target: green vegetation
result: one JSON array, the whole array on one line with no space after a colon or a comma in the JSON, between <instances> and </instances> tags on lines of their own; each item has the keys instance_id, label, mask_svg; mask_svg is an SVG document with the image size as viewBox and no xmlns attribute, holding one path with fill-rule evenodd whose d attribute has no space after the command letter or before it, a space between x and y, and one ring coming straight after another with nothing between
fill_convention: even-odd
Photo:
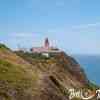
<instances>
[{"instance_id":1,"label":"green vegetation","mask_svg":"<svg viewBox=\"0 0 100 100\"><path fill-rule=\"evenodd\" d=\"M30 77L27 72L26 70L19 66L16 66L6 61L2 60L0 60L0 80L3 81L7 82L9 84L10 82L11 85L25 88L30 87L32 85L32 81L34 81L37 77L35 79L35 75Z\"/></svg>"},{"instance_id":2,"label":"green vegetation","mask_svg":"<svg viewBox=\"0 0 100 100\"><path fill-rule=\"evenodd\" d=\"M15 54L8 48L4 45L0 44L0 54L3 56L0 56L0 99L5 100L12 100L14 99L12 98L17 98L13 100L27 100L28 99L24 99L29 96L30 97L31 97L36 94L38 90L37 91L36 85L37 87L37 82L39 79L39 75L35 69L35 71L30 67L33 65L27 64L29 63L23 60L23 59L19 57ZM35 92L34 90L35 88Z\"/></svg>"},{"instance_id":3,"label":"green vegetation","mask_svg":"<svg viewBox=\"0 0 100 100\"><path fill-rule=\"evenodd\" d=\"M23 51L19 51L14 53L16 53L16 54L22 57L26 57L24 58L29 57L32 59L41 60L42 59L46 60L50 58L43 55L40 53L32 53L26 52L24 53Z\"/></svg>"},{"instance_id":4,"label":"green vegetation","mask_svg":"<svg viewBox=\"0 0 100 100\"><path fill-rule=\"evenodd\" d=\"M8 49L11 50L3 44L0 44L0 49Z\"/></svg>"},{"instance_id":5,"label":"green vegetation","mask_svg":"<svg viewBox=\"0 0 100 100\"><path fill-rule=\"evenodd\" d=\"M100 88L100 87L96 85L92 82L89 82L87 86L85 87L91 90L95 90Z\"/></svg>"}]
</instances>

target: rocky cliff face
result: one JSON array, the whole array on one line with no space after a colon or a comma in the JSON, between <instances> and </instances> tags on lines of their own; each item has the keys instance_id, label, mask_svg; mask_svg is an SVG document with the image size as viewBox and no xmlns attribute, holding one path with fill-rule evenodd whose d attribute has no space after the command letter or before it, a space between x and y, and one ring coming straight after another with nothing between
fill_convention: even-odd
<instances>
[{"instance_id":1,"label":"rocky cliff face","mask_svg":"<svg viewBox=\"0 0 100 100\"><path fill-rule=\"evenodd\" d=\"M68 97L67 90L71 88L82 88L87 86L88 84L88 80L83 70L80 66L75 60L75 59L67 55L63 52L59 53L52 53L49 58L47 58L39 54L26 53L17 51L18 52L14 52L9 49L3 45L0 45L0 100L43 100L68 100Z\"/></svg>"}]
</instances>

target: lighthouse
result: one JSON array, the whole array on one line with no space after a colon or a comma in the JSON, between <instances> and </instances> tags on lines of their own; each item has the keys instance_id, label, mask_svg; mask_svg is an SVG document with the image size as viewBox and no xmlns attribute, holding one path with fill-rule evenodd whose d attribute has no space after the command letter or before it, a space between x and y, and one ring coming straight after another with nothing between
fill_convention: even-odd
<instances>
[{"instance_id":1,"label":"lighthouse","mask_svg":"<svg viewBox=\"0 0 100 100\"><path fill-rule=\"evenodd\" d=\"M49 39L47 37L46 39L45 37L43 46L37 47L33 47L29 50L33 53L41 53L42 55L49 56L50 53L59 53L60 51L58 48L51 46L50 45Z\"/></svg>"},{"instance_id":2,"label":"lighthouse","mask_svg":"<svg viewBox=\"0 0 100 100\"><path fill-rule=\"evenodd\" d=\"M46 38L44 42L44 47L47 49L49 49L50 45L48 38Z\"/></svg>"}]
</instances>

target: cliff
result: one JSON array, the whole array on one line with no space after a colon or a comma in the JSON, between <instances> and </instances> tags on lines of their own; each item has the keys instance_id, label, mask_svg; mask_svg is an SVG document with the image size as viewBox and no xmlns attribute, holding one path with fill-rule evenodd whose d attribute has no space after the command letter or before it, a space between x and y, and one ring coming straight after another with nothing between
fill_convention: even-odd
<instances>
[{"instance_id":1,"label":"cliff","mask_svg":"<svg viewBox=\"0 0 100 100\"><path fill-rule=\"evenodd\" d=\"M8 48L4 45L0 44L0 100L43 100L68 100L68 97L67 90L71 88L83 88L89 86L89 82L83 70L75 59L67 55L63 52L59 53L51 53L49 58L47 58L43 56L40 54L25 53L21 51L14 52Z\"/></svg>"}]
</instances>

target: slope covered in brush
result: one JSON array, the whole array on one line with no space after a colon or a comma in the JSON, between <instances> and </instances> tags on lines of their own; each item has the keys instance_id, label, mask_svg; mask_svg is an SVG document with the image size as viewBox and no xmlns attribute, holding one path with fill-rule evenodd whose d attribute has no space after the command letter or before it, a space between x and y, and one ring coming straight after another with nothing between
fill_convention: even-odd
<instances>
[{"instance_id":1,"label":"slope covered in brush","mask_svg":"<svg viewBox=\"0 0 100 100\"><path fill-rule=\"evenodd\" d=\"M31 64L33 65L43 73L48 74L46 75L51 75L55 76L55 77L69 88L72 87L81 87L89 83L88 82L88 81L84 72L84 71L76 61L71 57L67 55L63 52L58 53L54 54L56 53L51 53L49 58L47 58L44 56L40 54L25 53L23 52L16 52L17 54L18 55L27 61Z\"/></svg>"},{"instance_id":2,"label":"slope covered in brush","mask_svg":"<svg viewBox=\"0 0 100 100\"><path fill-rule=\"evenodd\" d=\"M83 88L89 86L89 82L83 70L80 66L76 61L76 60L71 57L67 55L63 52L57 53L52 53L51 52L50 57L46 57L40 54L35 54L27 52L26 53L21 51L14 52L8 48L4 45L1 44L0 47L0 100L43 100L68 100L68 92L67 90L71 88Z\"/></svg>"},{"instance_id":3,"label":"slope covered in brush","mask_svg":"<svg viewBox=\"0 0 100 100\"><path fill-rule=\"evenodd\" d=\"M0 45L0 100L28 100L28 98L31 94L31 96L35 93L33 92L35 91L31 90L35 88L35 84L37 84L38 77L39 77L37 73L31 69L31 65L29 64L21 58L19 57L15 54L9 49L5 46L4 45Z\"/></svg>"}]
</instances>

